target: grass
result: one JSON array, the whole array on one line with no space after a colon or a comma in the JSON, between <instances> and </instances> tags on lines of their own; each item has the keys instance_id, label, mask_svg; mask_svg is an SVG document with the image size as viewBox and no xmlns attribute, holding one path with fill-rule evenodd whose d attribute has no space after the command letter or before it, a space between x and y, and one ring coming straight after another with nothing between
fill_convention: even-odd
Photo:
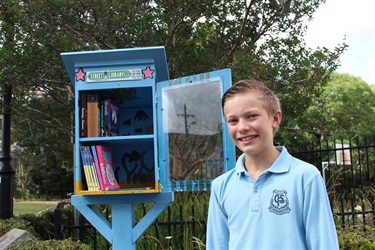
<instances>
[{"instance_id":1,"label":"grass","mask_svg":"<svg viewBox=\"0 0 375 250\"><path fill-rule=\"evenodd\" d=\"M13 209L13 213L16 217L17 216L21 214L38 214L38 213L48 209L52 209L53 210L57 205L58 201L17 201L15 202L14 203Z\"/></svg>"}]
</instances>

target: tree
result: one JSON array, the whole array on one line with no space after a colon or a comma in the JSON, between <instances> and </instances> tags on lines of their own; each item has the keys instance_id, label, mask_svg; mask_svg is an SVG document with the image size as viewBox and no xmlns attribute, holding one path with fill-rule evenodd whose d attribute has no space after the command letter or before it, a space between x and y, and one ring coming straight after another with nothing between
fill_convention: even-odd
<instances>
[{"instance_id":1,"label":"tree","mask_svg":"<svg viewBox=\"0 0 375 250\"><path fill-rule=\"evenodd\" d=\"M5 75L12 80L14 88L14 140L28 153L42 152L39 156L45 158L45 162L54 162L54 159L47 159L47 150L53 150L60 153L57 165L62 166L61 161L68 161L69 170L73 169L71 148L69 144L72 128L71 115L73 111L73 103L68 100L68 96L72 96L71 84L63 66L60 56L60 52L162 45L166 46L170 77L174 78L228 67L232 68L233 80L250 77L266 82L279 96L283 104L285 127L298 122L300 113L307 109L312 98L319 96L331 72L335 70L339 62L339 57L346 47L345 43L330 51L322 47L315 50L306 48L303 38L306 28L303 21L311 18L313 13L324 0L303 1L299 0L230 1L216 0L194 0L190 1L176 0L135 1L89 0L80 0L76 1L62 0L51 1L47 0L5 0L0 3L14 12L15 40L12 54L4 48L0 49L3 56L2 65L8 65L6 74L1 74L0 81L4 80ZM1 14L0 27L6 27L6 21ZM48 137L44 136L41 128L49 128Z\"/></svg>"},{"instance_id":2,"label":"tree","mask_svg":"<svg viewBox=\"0 0 375 250\"><path fill-rule=\"evenodd\" d=\"M373 125L375 122L375 95L368 84L359 78L346 74L338 74L336 73L332 75L332 79L325 88L321 96L317 98L313 99L313 103L303 116L306 121L304 125L306 129L313 131L317 134L321 135L321 139L326 139L329 137L337 139L341 137L348 138L352 138L359 136L370 135L373 131Z\"/></svg>"},{"instance_id":3,"label":"tree","mask_svg":"<svg viewBox=\"0 0 375 250\"><path fill-rule=\"evenodd\" d=\"M375 84L371 84L370 86L372 91L375 93Z\"/></svg>"}]
</instances>

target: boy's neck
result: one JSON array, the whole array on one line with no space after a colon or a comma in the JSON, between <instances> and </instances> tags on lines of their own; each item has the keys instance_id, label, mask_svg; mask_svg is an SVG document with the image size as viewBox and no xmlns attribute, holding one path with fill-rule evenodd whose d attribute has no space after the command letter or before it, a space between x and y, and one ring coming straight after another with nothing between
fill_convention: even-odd
<instances>
[{"instance_id":1,"label":"boy's neck","mask_svg":"<svg viewBox=\"0 0 375 250\"><path fill-rule=\"evenodd\" d=\"M245 155L245 157L244 166L246 170L254 180L257 180L260 175L265 171L271 167L271 166L280 154L280 151L279 151L274 147L268 151L263 153L264 154L254 156L252 155Z\"/></svg>"}]
</instances>

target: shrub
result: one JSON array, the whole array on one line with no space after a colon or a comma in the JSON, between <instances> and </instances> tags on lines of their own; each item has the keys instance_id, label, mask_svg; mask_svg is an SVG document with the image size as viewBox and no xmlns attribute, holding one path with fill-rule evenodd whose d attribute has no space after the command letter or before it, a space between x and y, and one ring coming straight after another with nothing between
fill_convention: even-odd
<instances>
[{"instance_id":1,"label":"shrub","mask_svg":"<svg viewBox=\"0 0 375 250\"><path fill-rule=\"evenodd\" d=\"M65 239L60 241L54 240L48 240L44 241L36 240L29 240L16 244L14 244L6 248L6 250L17 250L21 249L26 250L80 250L88 250L92 249L91 247L85 244L78 241L74 241L70 239Z\"/></svg>"},{"instance_id":2,"label":"shrub","mask_svg":"<svg viewBox=\"0 0 375 250\"><path fill-rule=\"evenodd\" d=\"M28 221L29 223L33 228L37 234L38 235L34 235L39 239L44 240L48 240L53 238L54 236L53 231L54 229L53 212L46 212L41 215L29 214L24 214L19 216L18 218L25 221ZM52 218L51 216L52 213Z\"/></svg>"},{"instance_id":3,"label":"shrub","mask_svg":"<svg viewBox=\"0 0 375 250\"><path fill-rule=\"evenodd\" d=\"M54 222L53 211L48 211L38 215L32 214L25 214L0 221L0 235L4 235L12 229L15 228L25 230L34 236L37 239L30 240L17 244L12 245L6 248L8 250L15 249L36 250L40 249L47 250L68 250L72 249L76 250L82 250L91 249L90 246L79 241L74 241L73 239L69 238L59 241L51 239L53 238ZM62 216L66 220L67 214L71 214L71 209L63 209L63 213Z\"/></svg>"},{"instance_id":4,"label":"shrub","mask_svg":"<svg viewBox=\"0 0 375 250\"><path fill-rule=\"evenodd\" d=\"M358 225L354 226L342 228L342 227L337 228L337 230L339 241L340 249L344 250L348 249L353 250L375 250L375 227L370 225L367 226L363 225Z\"/></svg>"},{"instance_id":5,"label":"shrub","mask_svg":"<svg viewBox=\"0 0 375 250\"><path fill-rule=\"evenodd\" d=\"M53 212L46 212L41 215L29 214L23 214L19 216L10 218L2 221L0 224L0 235L3 235L9 231L14 228L22 229L27 231L37 238L41 240L48 240L54 237L53 232L54 229Z\"/></svg>"},{"instance_id":6,"label":"shrub","mask_svg":"<svg viewBox=\"0 0 375 250\"><path fill-rule=\"evenodd\" d=\"M32 225L29 221L21 219L22 218L16 217L11 217L13 218L6 219L1 221L0 226L0 234L1 236L5 234L11 230L15 228L20 229L27 231L34 236L38 238L39 236L37 232L34 229Z\"/></svg>"}]
</instances>

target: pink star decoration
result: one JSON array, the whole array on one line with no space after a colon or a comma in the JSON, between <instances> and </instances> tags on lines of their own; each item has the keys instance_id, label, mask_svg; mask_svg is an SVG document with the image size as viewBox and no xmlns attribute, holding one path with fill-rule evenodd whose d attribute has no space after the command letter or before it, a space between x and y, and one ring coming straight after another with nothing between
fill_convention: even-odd
<instances>
[{"instance_id":1,"label":"pink star decoration","mask_svg":"<svg viewBox=\"0 0 375 250\"><path fill-rule=\"evenodd\" d=\"M78 72L75 73L76 79L76 81L80 81L79 80L85 81L85 79L86 71L85 73L81 67L78 71Z\"/></svg>"},{"instance_id":2,"label":"pink star decoration","mask_svg":"<svg viewBox=\"0 0 375 250\"><path fill-rule=\"evenodd\" d=\"M153 74L155 70L151 70L150 66L147 66L145 70L142 70L142 72L144 75L144 79L149 78L153 79Z\"/></svg>"}]
</instances>

